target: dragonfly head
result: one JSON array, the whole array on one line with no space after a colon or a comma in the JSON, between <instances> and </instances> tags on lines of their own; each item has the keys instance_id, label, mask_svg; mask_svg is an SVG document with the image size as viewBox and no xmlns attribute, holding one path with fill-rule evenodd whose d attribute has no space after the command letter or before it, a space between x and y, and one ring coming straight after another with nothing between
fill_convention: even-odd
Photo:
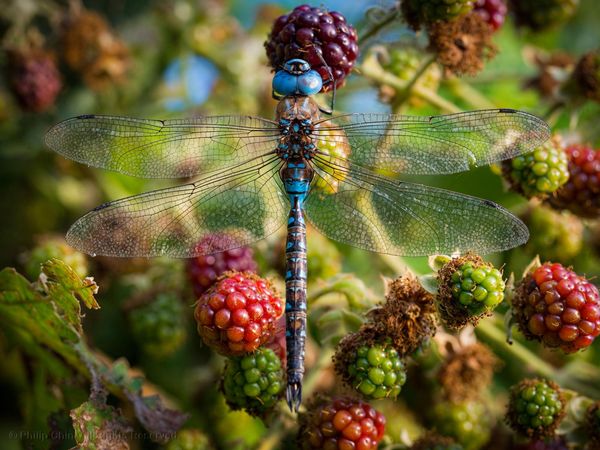
<instances>
[{"instance_id":1,"label":"dragonfly head","mask_svg":"<svg viewBox=\"0 0 600 450\"><path fill-rule=\"evenodd\" d=\"M284 64L283 69L278 71L275 75L272 83L273 91L277 94L284 97L297 95L308 96L316 94L322 89L323 83L322 78L318 72L311 69L309 63L301 59L293 59L288 61Z\"/></svg>"}]
</instances>

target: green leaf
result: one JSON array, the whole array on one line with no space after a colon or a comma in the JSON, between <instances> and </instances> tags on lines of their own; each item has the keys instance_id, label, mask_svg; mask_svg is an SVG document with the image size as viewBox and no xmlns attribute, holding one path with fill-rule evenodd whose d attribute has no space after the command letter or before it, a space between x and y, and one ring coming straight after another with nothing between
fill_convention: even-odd
<instances>
[{"instance_id":1,"label":"green leaf","mask_svg":"<svg viewBox=\"0 0 600 450\"><path fill-rule=\"evenodd\" d=\"M133 431L131 427L114 407L107 405L105 401L97 400L89 400L70 412L75 432L75 439L80 448L92 450L114 449L119 450L128 450L127 434Z\"/></svg>"}]
</instances>

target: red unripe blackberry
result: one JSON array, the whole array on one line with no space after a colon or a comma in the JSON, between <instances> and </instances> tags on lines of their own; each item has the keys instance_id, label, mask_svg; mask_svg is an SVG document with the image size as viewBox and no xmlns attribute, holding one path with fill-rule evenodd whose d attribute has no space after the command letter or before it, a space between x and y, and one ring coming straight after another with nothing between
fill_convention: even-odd
<instances>
[{"instance_id":1,"label":"red unripe blackberry","mask_svg":"<svg viewBox=\"0 0 600 450\"><path fill-rule=\"evenodd\" d=\"M276 20L265 44L266 50L270 65L276 70L280 69L287 60L294 58L300 58L306 60L314 70L318 71L323 79L323 92L327 92L333 88L329 71L331 71L337 88L342 86L346 77L352 69L359 53L356 30L347 22L344 16L337 12L307 5L302 5L296 7L290 14L281 16Z\"/></svg>"},{"instance_id":2,"label":"red unripe blackberry","mask_svg":"<svg viewBox=\"0 0 600 450\"><path fill-rule=\"evenodd\" d=\"M250 272L227 272L207 291L201 296L196 304L195 317L198 324L198 331L205 343L220 353L226 355L238 355L255 351L260 346L269 340L275 332L277 319L283 314L283 303L268 281Z\"/></svg>"},{"instance_id":3,"label":"red unripe blackberry","mask_svg":"<svg viewBox=\"0 0 600 450\"><path fill-rule=\"evenodd\" d=\"M473 11L478 14L491 26L494 31L498 30L504 23L507 12L507 7L504 0L476 0Z\"/></svg>"},{"instance_id":4,"label":"red unripe blackberry","mask_svg":"<svg viewBox=\"0 0 600 450\"><path fill-rule=\"evenodd\" d=\"M600 150L595 150L587 145L576 144L567 147L569 181L558 190L555 195L548 199L549 203L553 206L560 209L567 209L582 217L591 218L596 218L600 216Z\"/></svg>"},{"instance_id":5,"label":"red unripe blackberry","mask_svg":"<svg viewBox=\"0 0 600 450\"><path fill-rule=\"evenodd\" d=\"M217 278L227 271L237 271L242 272L247 271L254 272L258 269L253 257L253 249L244 246L235 248L230 248L234 242L232 237L226 234L216 233L205 237L198 243L198 247L210 245L211 248L217 248L228 249L221 252L208 255L202 255L188 260L187 265L187 273L193 287L195 296L198 297L211 287Z\"/></svg>"},{"instance_id":6,"label":"red unripe blackberry","mask_svg":"<svg viewBox=\"0 0 600 450\"><path fill-rule=\"evenodd\" d=\"M363 402L347 398L341 398L322 404L316 405L300 418L301 424L299 438L302 448L308 450L316 449L331 450L375 450L384 434L386 420L383 415L368 404Z\"/></svg>"},{"instance_id":7,"label":"red unripe blackberry","mask_svg":"<svg viewBox=\"0 0 600 450\"><path fill-rule=\"evenodd\" d=\"M600 297L597 287L574 272L557 263L545 263L523 279L517 287L513 301L514 315L523 334L529 339L541 341L548 347L558 347L567 353L572 353L589 346L600 333Z\"/></svg>"},{"instance_id":8,"label":"red unripe blackberry","mask_svg":"<svg viewBox=\"0 0 600 450\"><path fill-rule=\"evenodd\" d=\"M10 80L13 91L23 109L27 111L37 112L41 112L46 110L53 105L62 87L61 76L54 59L51 54L40 50L33 50L21 52L10 52Z\"/></svg>"}]
</instances>

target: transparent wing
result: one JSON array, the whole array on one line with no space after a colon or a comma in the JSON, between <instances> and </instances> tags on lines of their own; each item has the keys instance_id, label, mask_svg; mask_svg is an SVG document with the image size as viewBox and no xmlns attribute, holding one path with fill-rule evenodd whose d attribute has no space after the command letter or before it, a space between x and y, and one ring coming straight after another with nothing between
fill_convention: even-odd
<instances>
[{"instance_id":1,"label":"transparent wing","mask_svg":"<svg viewBox=\"0 0 600 450\"><path fill-rule=\"evenodd\" d=\"M307 217L317 229L332 239L371 251L388 254L412 256L471 251L486 253L508 249L526 242L528 235L527 227L508 211L493 202L436 188L384 178L354 166L349 169L317 157L313 162L318 179L304 205ZM326 184L327 188L318 187Z\"/></svg>"},{"instance_id":2,"label":"transparent wing","mask_svg":"<svg viewBox=\"0 0 600 450\"><path fill-rule=\"evenodd\" d=\"M332 118L332 124L327 123L319 132L319 140L339 141L346 138L351 147L349 161L371 168L413 174L444 174L465 171L473 167L480 166L507 159L532 150L547 140L551 134L548 125L538 117L519 111L508 109L498 109L467 112L440 116L409 116L382 114L350 114Z\"/></svg>"},{"instance_id":3,"label":"transparent wing","mask_svg":"<svg viewBox=\"0 0 600 450\"><path fill-rule=\"evenodd\" d=\"M289 203L284 195L278 173L280 160L274 157L268 158L260 157L203 178L194 183L154 191L107 203L96 208L78 220L68 231L67 240L72 246L88 254L128 257L149 256L193 257L202 254L209 254L245 245L272 233L285 223L289 210ZM228 237L226 247L218 237L224 234Z\"/></svg>"},{"instance_id":4,"label":"transparent wing","mask_svg":"<svg viewBox=\"0 0 600 450\"><path fill-rule=\"evenodd\" d=\"M69 119L54 126L46 133L45 142L48 147L67 158L96 167L108 169L130 175L151 178L170 178L189 177L204 172L223 168L244 160L271 152L276 148L279 131L275 122L248 116L211 116L178 120L151 120L122 117L85 115Z\"/></svg>"}]
</instances>

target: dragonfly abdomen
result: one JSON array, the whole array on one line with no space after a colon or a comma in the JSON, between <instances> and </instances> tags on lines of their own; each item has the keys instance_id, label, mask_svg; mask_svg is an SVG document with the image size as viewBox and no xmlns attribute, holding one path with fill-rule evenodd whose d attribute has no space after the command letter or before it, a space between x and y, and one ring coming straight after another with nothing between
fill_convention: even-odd
<instances>
[{"instance_id":1,"label":"dragonfly abdomen","mask_svg":"<svg viewBox=\"0 0 600 450\"><path fill-rule=\"evenodd\" d=\"M312 168L303 160L298 160L287 164L280 172L291 204L291 208L288 221L288 230L286 242L286 340L287 362L287 389L286 393L288 405L292 411L297 411L301 403L302 391L302 381L304 373L304 360L306 333L306 290L307 268L306 245L306 229L302 209L303 202L308 192L309 185L313 175Z\"/></svg>"}]
</instances>

